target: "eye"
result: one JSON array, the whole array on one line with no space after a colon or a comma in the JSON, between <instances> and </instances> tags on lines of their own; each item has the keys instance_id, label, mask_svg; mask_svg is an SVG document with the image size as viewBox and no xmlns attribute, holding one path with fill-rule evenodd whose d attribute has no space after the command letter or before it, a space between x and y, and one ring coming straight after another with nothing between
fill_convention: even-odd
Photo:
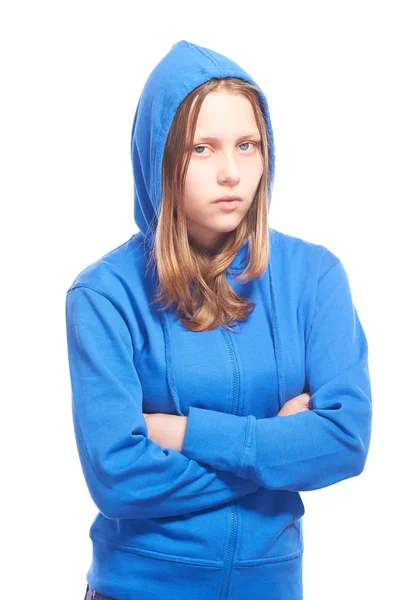
<instances>
[{"instance_id":1,"label":"eye","mask_svg":"<svg viewBox=\"0 0 399 600\"><path fill-rule=\"evenodd\" d=\"M205 149L203 148L207 149L206 148L205 146L197 146L193 148L193 151L194 153L201 154L201 155L205 153L203 152L194 152L195 151L199 149Z\"/></svg>"},{"instance_id":2,"label":"eye","mask_svg":"<svg viewBox=\"0 0 399 600\"><path fill-rule=\"evenodd\" d=\"M252 144L252 146L256 147L256 144L252 142L245 142L243 143L242 143L238 146L242 147L240 146L247 146L251 144Z\"/></svg>"}]
</instances>

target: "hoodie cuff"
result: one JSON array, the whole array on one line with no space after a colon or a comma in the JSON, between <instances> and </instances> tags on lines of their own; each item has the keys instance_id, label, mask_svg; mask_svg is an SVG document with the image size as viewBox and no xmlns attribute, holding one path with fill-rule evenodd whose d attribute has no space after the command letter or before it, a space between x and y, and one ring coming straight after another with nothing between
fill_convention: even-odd
<instances>
[{"instance_id":1,"label":"hoodie cuff","mask_svg":"<svg viewBox=\"0 0 399 600\"><path fill-rule=\"evenodd\" d=\"M240 416L222 412L190 406L188 410L188 417L186 430L182 448L182 452L186 457L209 465L218 470L228 470L239 476L244 466L243 462L247 448L247 443L250 439L250 433L252 421L248 416Z\"/></svg>"}]
</instances>

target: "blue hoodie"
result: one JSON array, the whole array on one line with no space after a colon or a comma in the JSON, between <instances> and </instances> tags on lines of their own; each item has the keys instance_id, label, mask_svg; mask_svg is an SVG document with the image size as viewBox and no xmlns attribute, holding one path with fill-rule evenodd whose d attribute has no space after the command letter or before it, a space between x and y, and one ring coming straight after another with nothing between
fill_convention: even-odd
<instances>
[{"instance_id":1,"label":"blue hoodie","mask_svg":"<svg viewBox=\"0 0 399 600\"><path fill-rule=\"evenodd\" d=\"M247 319L233 325L233 332L221 327L209 331L193 332L183 327L171 308L158 312L153 304L156 280L146 265L160 203L162 155L168 132L179 104L196 87L214 77L236 77L256 83L239 65L213 51L184 40L176 43L152 71L143 89L134 118L131 149L134 178L134 217L140 231L79 273L66 293L66 330L72 393L72 411L77 448L88 489L98 511L89 531L94 553L86 580L98 592L119 600L182 598L192 600L241 600L245 599L300 600L302 596L303 517L305 509L299 492L319 489L362 473L370 445L372 406L368 364L368 343L353 302L347 274L341 260L326 247L270 229L270 259L263 276L241 285L234 278L246 265L248 245L245 241L226 272L227 281L240 296L253 299L257 307ZM144 413L159 413L188 416L182 452L160 446L149 438ZM290 416L276 416L285 402L304 392L310 393L309 409ZM274 143L267 102L262 93L263 110L270 137L270 198L274 172Z\"/></svg>"}]
</instances>

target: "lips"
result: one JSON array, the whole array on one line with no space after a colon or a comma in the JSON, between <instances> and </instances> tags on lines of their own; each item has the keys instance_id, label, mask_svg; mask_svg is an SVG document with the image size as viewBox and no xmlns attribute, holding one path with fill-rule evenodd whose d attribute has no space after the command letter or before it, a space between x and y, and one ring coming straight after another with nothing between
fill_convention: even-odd
<instances>
[{"instance_id":1,"label":"lips","mask_svg":"<svg viewBox=\"0 0 399 600\"><path fill-rule=\"evenodd\" d=\"M215 203L221 202L225 202L242 201L242 198L237 196L225 196L215 200Z\"/></svg>"}]
</instances>

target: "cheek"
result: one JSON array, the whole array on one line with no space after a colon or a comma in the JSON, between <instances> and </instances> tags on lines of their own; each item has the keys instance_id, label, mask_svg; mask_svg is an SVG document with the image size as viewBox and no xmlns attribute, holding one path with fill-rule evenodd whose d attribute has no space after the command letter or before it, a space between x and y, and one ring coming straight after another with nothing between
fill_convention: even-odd
<instances>
[{"instance_id":1,"label":"cheek","mask_svg":"<svg viewBox=\"0 0 399 600\"><path fill-rule=\"evenodd\" d=\"M204 176L209 172L209 165L206 164L205 161L195 160L191 160L187 172L187 177L194 181L198 180Z\"/></svg>"},{"instance_id":2,"label":"cheek","mask_svg":"<svg viewBox=\"0 0 399 600\"><path fill-rule=\"evenodd\" d=\"M261 157L259 155L258 160L254 160L249 166L250 173L255 180L257 178L258 182L262 175L263 171L263 161Z\"/></svg>"},{"instance_id":3,"label":"cheek","mask_svg":"<svg viewBox=\"0 0 399 600\"><path fill-rule=\"evenodd\" d=\"M190 165L188 169L186 178L185 183L185 195L186 197L202 195L202 191L207 188L208 184L209 174L203 169L196 168L196 165Z\"/></svg>"},{"instance_id":4,"label":"cheek","mask_svg":"<svg viewBox=\"0 0 399 600\"><path fill-rule=\"evenodd\" d=\"M263 164L261 160L255 164L251 165L247 172L247 181L251 183L251 187L255 190L259 184L261 178L263 173Z\"/></svg>"}]
</instances>

